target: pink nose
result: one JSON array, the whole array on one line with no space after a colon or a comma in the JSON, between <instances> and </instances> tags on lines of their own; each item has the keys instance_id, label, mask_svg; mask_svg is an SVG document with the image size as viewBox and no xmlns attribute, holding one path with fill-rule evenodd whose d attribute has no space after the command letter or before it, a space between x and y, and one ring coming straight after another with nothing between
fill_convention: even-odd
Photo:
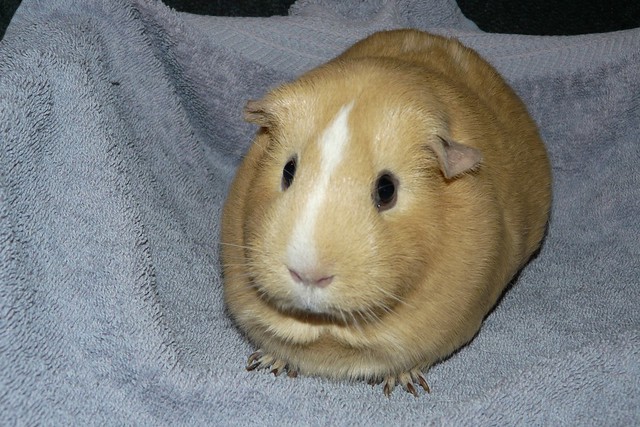
<instances>
[{"instance_id":1,"label":"pink nose","mask_svg":"<svg viewBox=\"0 0 640 427\"><path fill-rule=\"evenodd\" d=\"M329 285L332 281L334 276L332 275L327 275L321 272L309 272L297 271L290 268L288 269L290 274L294 281L308 286L312 286L316 287L323 288Z\"/></svg>"}]
</instances>

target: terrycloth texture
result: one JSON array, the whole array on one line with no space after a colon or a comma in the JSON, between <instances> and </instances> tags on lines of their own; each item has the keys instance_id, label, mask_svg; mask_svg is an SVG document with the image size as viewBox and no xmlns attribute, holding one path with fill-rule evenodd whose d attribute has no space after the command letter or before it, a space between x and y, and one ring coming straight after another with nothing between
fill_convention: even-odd
<instances>
[{"instance_id":1,"label":"terrycloth texture","mask_svg":"<svg viewBox=\"0 0 640 427\"><path fill-rule=\"evenodd\" d=\"M289 17L247 19L204 17L176 13L158 2L139 0L24 0L0 45L0 411L4 424L137 425L305 425L478 424L631 425L640 423L640 93L640 30L584 36L548 38L484 34L463 17L452 0L377 2L299 1ZM456 36L494 63L522 96L539 124L553 162L555 195L551 227L540 255L526 267L473 342L427 374L433 393L416 398L399 389L387 400L379 387L307 377L289 379L243 369L252 347L232 325L222 303L218 237L221 205L233 174L256 129L240 119L245 100L258 97L268 88L324 61L374 30L410 26Z\"/></svg>"}]
</instances>

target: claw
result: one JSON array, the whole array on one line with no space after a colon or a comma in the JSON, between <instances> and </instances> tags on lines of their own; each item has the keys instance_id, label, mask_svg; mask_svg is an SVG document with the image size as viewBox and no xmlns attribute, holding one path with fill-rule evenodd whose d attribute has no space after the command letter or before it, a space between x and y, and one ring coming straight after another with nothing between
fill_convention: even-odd
<instances>
[{"instance_id":1,"label":"claw","mask_svg":"<svg viewBox=\"0 0 640 427\"><path fill-rule=\"evenodd\" d=\"M426 380L422 374L421 372L419 375L418 373L418 382L423 389L428 393L430 393L430 388L426 381Z\"/></svg>"},{"instance_id":2,"label":"claw","mask_svg":"<svg viewBox=\"0 0 640 427\"><path fill-rule=\"evenodd\" d=\"M405 387L407 391L407 392L411 393L414 397L418 397L417 391L416 390L412 383L407 383Z\"/></svg>"},{"instance_id":3,"label":"claw","mask_svg":"<svg viewBox=\"0 0 640 427\"><path fill-rule=\"evenodd\" d=\"M395 387L395 377L393 376L387 376L384 380L383 393L389 398L391 394Z\"/></svg>"},{"instance_id":4,"label":"claw","mask_svg":"<svg viewBox=\"0 0 640 427\"><path fill-rule=\"evenodd\" d=\"M415 369L410 372L412 382L415 383L419 384L427 393L430 393L430 389L422 372L418 369Z\"/></svg>"},{"instance_id":5,"label":"claw","mask_svg":"<svg viewBox=\"0 0 640 427\"><path fill-rule=\"evenodd\" d=\"M262 369L270 367L275 361L273 357L267 354L264 354L260 349L249 356L247 361L246 370L251 371L257 369Z\"/></svg>"},{"instance_id":6,"label":"claw","mask_svg":"<svg viewBox=\"0 0 640 427\"><path fill-rule=\"evenodd\" d=\"M261 364L259 360L255 358L252 358L250 357L247 363L246 368L247 371L252 371L261 366Z\"/></svg>"},{"instance_id":7,"label":"claw","mask_svg":"<svg viewBox=\"0 0 640 427\"><path fill-rule=\"evenodd\" d=\"M246 369L250 371L255 369L259 364L258 360L263 354L261 350L258 350L250 355L247 361Z\"/></svg>"},{"instance_id":8,"label":"claw","mask_svg":"<svg viewBox=\"0 0 640 427\"><path fill-rule=\"evenodd\" d=\"M417 393L415 388L413 385L413 377L410 373L404 372L398 376L398 380L401 385L403 386L404 390L410 393L416 397L417 397Z\"/></svg>"},{"instance_id":9,"label":"claw","mask_svg":"<svg viewBox=\"0 0 640 427\"><path fill-rule=\"evenodd\" d=\"M407 372L403 372L397 375L389 375L383 378L382 382L383 384L383 391L386 396L389 397L397 384L401 385L404 390L416 397L418 397L418 392L416 386L413 384L418 384L428 393L430 393L430 389L422 373L419 369L414 369ZM367 380L370 385L374 385L381 382L377 378L372 377Z\"/></svg>"},{"instance_id":10,"label":"claw","mask_svg":"<svg viewBox=\"0 0 640 427\"><path fill-rule=\"evenodd\" d=\"M286 368L286 363L280 360L276 360L271 366L271 368L272 368L270 372L276 376L276 377L280 375Z\"/></svg>"},{"instance_id":11,"label":"claw","mask_svg":"<svg viewBox=\"0 0 640 427\"><path fill-rule=\"evenodd\" d=\"M258 369L265 369L270 368L270 372L276 376L278 376L287 370L287 375L292 378L296 377L298 373L296 369L290 369L287 362L276 358L271 355L265 353L261 350L257 350L248 357L246 367L246 371L252 371Z\"/></svg>"}]
</instances>

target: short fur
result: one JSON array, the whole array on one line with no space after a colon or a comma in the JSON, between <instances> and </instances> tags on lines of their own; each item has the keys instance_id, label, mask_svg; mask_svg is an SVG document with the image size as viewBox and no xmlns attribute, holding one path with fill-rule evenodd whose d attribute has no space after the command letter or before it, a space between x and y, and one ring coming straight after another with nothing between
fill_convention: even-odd
<instances>
[{"instance_id":1,"label":"short fur","mask_svg":"<svg viewBox=\"0 0 640 427\"><path fill-rule=\"evenodd\" d=\"M330 62L268 93L262 100L247 103L246 119L261 126L254 142L238 171L223 212L222 237L226 303L235 322L261 350L261 365L335 378L358 378L407 385L407 374L426 369L471 340L511 279L540 245L548 218L551 200L551 176L548 158L537 129L520 99L487 62L457 41L413 30L379 32L361 41ZM348 122L353 135L344 160L338 167L317 224L318 268L335 276L327 290L326 312L318 315L297 309L290 297L293 282L283 261L289 236L318 170L316 139L343 105L354 102ZM378 211L372 200L375 181L382 171L390 171L398 178L397 203L391 210ZM294 154L300 163L292 184L285 192L281 188L282 168Z\"/></svg>"}]
</instances>

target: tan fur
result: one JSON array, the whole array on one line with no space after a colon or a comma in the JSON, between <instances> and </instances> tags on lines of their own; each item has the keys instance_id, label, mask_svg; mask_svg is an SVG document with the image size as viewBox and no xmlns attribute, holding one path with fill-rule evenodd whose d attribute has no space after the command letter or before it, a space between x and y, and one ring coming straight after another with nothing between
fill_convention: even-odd
<instances>
[{"instance_id":1,"label":"tan fur","mask_svg":"<svg viewBox=\"0 0 640 427\"><path fill-rule=\"evenodd\" d=\"M383 379L430 366L470 341L510 280L540 245L550 210L550 167L543 143L523 104L492 67L458 41L411 30L377 33L353 46L337 58L247 105L246 119L262 126L233 183L223 212L222 241L226 302L237 325L266 353L302 373L337 378ZM345 160L338 166L316 227L321 268L330 269L336 277L327 288L330 299L330 313L320 316L290 309L290 280L283 258L293 225L318 172L316 139L344 104L355 101L349 120L352 133ZM397 206L378 213L371 199L375 179L382 170L392 171L399 179ZM460 145L468 162L446 179L443 139ZM281 192L282 168L294 153L301 159L292 186Z\"/></svg>"}]
</instances>

